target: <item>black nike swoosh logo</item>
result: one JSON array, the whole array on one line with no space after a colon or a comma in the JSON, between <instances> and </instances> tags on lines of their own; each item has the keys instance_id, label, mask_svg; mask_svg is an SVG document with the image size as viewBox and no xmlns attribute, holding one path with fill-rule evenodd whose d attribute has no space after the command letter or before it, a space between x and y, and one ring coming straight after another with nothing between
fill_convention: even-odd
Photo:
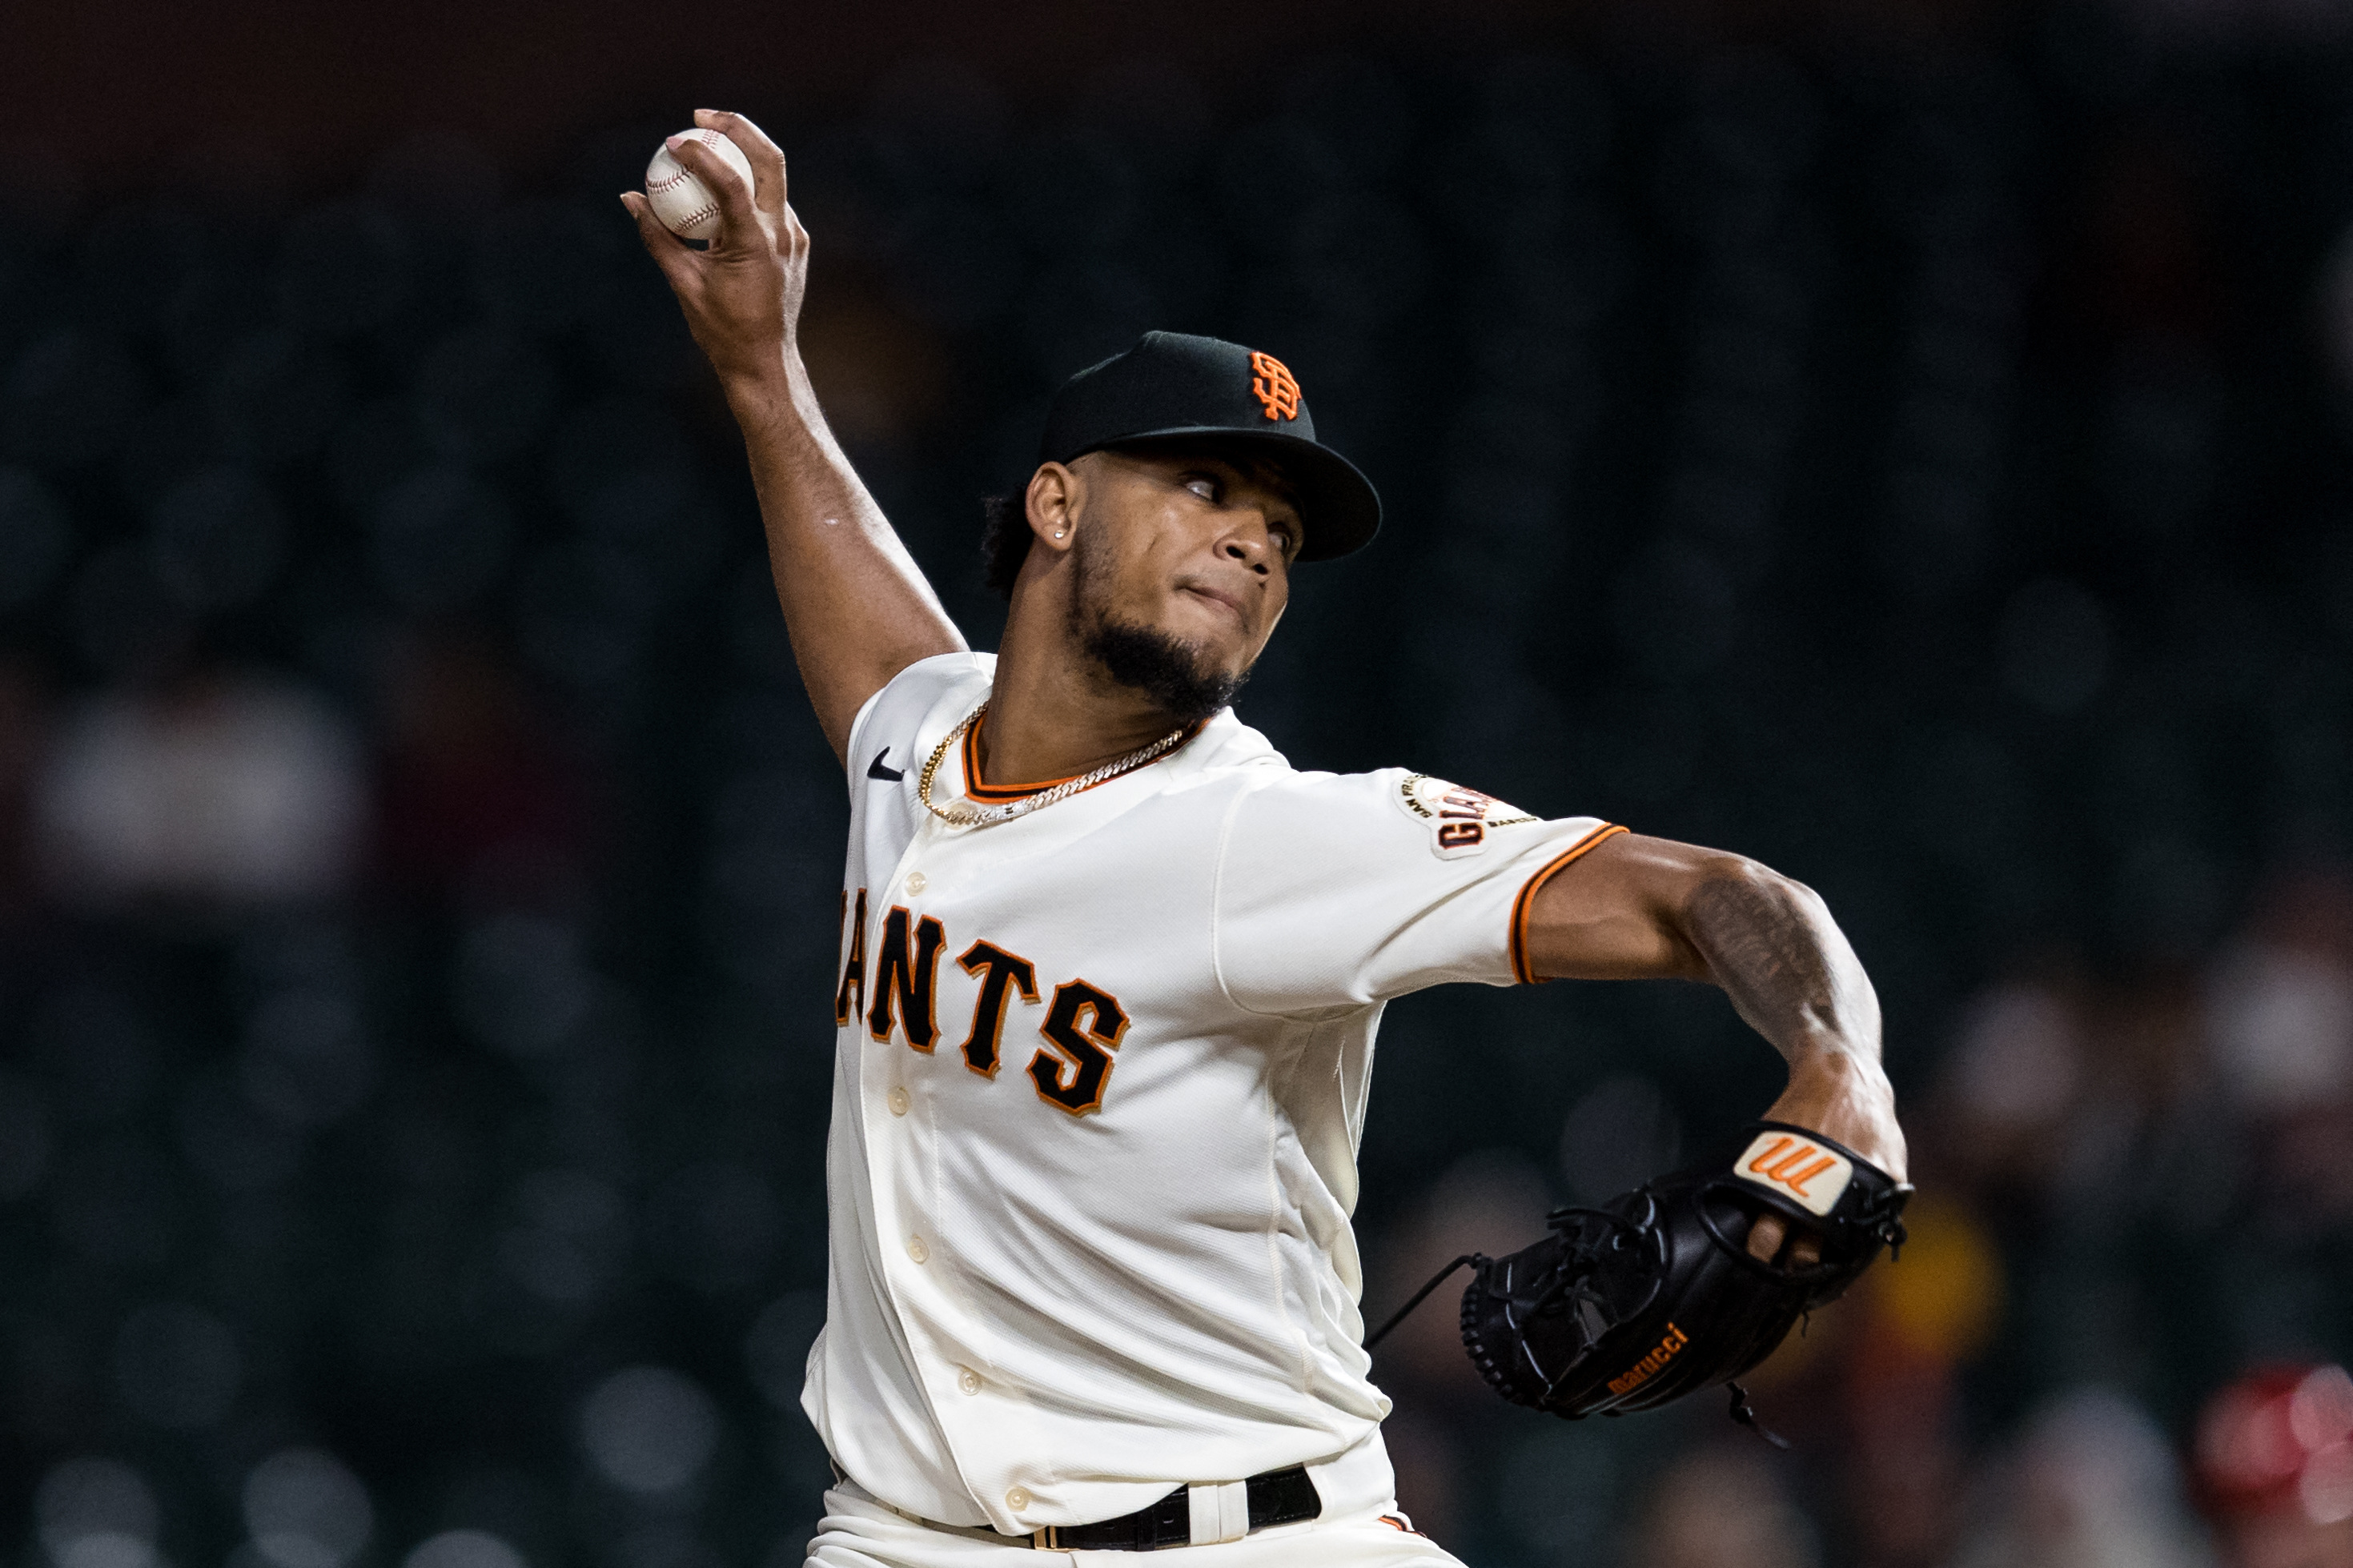
<instances>
[{"instance_id":1,"label":"black nike swoosh logo","mask_svg":"<svg viewBox=\"0 0 2353 1568\"><path fill-rule=\"evenodd\" d=\"M867 776L871 779L893 783L902 781L905 775L904 771L885 766L884 762L890 749L887 745L874 759L867 771Z\"/></svg>"}]
</instances>

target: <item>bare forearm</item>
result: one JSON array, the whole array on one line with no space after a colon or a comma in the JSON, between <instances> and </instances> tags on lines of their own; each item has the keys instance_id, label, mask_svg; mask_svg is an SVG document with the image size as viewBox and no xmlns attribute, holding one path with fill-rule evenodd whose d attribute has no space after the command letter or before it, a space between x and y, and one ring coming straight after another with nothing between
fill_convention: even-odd
<instances>
[{"instance_id":1,"label":"bare forearm","mask_svg":"<svg viewBox=\"0 0 2353 1568\"><path fill-rule=\"evenodd\" d=\"M797 660L821 726L839 757L846 752L850 725L864 701L915 659L965 647L928 584L864 488L828 427L797 351L797 326L807 281L809 237L786 202L786 167L781 152L756 125L738 114L698 110L698 132L727 137L752 171L749 185L695 134L673 137L665 144L718 201L720 230L704 250L692 249L663 227L642 192L622 195L645 246L673 289L694 339L710 358L744 435L777 590Z\"/></svg>"},{"instance_id":2,"label":"bare forearm","mask_svg":"<svg viewBox=\"0 0 2353 1568\"><path fill-rule=\"evenodd\" d=\"M1882 1021L1876 994L1855 953L1820 899L1806 887L1751 863L1736 861L1694 887L1683 910L1683 934L1743 1018L1794 1064L1803 1056L1826 1049L1878 1060Z\"/></svg>"},{"instance_id":3,"label":"bare forearm","mask_svg":"<svg viewBox=\"0 0 2353 1568\"><path fill-rule=\"evenodd\" d=\"M846 750L849 726L866 698L914 660L966 647L914 561L858 476L828 426L797 353L788 344L776 372L730 383L727 395L742 430L762 516L775 584L797 663L821 725L838 756Z\"/></svg>"},{"instance_id":4,"label":"bare forearm","mask_svg":"<svg viewBox=\"0 0 2353 1568\"><path fill-rule=\"evenodd\" d=\"M1747 1023L1778 1049L1789 1065L1789 1083L1767 1115L1832 1137L1900 1181L1907 1168L1905 1143L1881 1059L1882 1020L1876 994L1855 953L1821 900L1809 889L1748 861L1730 860L1699 880L1681 904L1681 934ZM1754 1243L1769 1258L1780 1237L1779 1226L1767 1226Z\"/></svg>"},{"instance_id":5,"label":"bare forearm","mask_svg":"<svg viewBox=\"0 0 2353 1568\"><path fill-rule=\"evenodd\" d=\"M1900 1180L1905 1173L1906 1149L1881 1060L1881 1017L1877 997L1856 955L1821 900L1806 888L1737 855L1633 835L1620 835L1599 844L1537 891L1525 931L1529 962L1541 976L1597 979L1680 978L1713 982L1725 992L1742 1017L1789 1062L1789 1086L1767 1111L1770 1118L1813 1130L1842 1143ZM1767 1257L1784 1233L1776 1221L1759 1226Z\"/></svg>"}]
</instances>

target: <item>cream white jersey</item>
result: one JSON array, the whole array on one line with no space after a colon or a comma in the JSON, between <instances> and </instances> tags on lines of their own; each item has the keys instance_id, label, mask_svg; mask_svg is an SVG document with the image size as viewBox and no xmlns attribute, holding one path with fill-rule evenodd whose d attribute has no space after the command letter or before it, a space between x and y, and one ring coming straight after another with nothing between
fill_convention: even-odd
<instances>
[{"instance_id":1,"label":"cream white jersey","mask_svg":"<svg viewBox=\"0 0 2353 1568\"><path fill-rule=\"evenodd\" d=\"M1614 830L1591 818L1538 820L1477 793L1399 770L1345 775L1299 771L1226 710L1162 759L1009 821L957 828L927 812L916 792L925 760L989 693L994 658L958 653L915 663L864 706L849 735L851 819L836 975L837 1062L828 1158L830 1249L827 1324L809 1355L804 1405L840 1469L883 1502L925 1520L1015 1533L1125 1515L1186 1483L1224 1482L1341 1454L1370 1440L1389 1403L1368 1380L1351 1215L1377 1022L1388 999L1441 982L1529 980L1520 945L1526 904L1546 878ZM975 777L969 737L936 770L934 800L1009 798Z\"/></svg>"}]
</instances>

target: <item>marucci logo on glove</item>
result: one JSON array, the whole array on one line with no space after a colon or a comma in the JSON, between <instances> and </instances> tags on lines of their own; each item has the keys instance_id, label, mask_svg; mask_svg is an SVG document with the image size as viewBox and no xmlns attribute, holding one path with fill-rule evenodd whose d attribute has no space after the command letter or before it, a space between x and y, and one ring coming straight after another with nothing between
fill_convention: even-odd
<instances>
[{"instance_id":1,"label":"marucci logo on glove","mask_svg":"<svg viewBox=\"0 0 2353 1568\"><path fill-rule=\"evenodd\" d=\"M1626 1373L1611 1380L1607 1386L1611 1394L1623 1394L1642 1384L1662 1368L1688 1342L1688 1336L1670 1321L1666 1338L1647 1356Z\"/></svg>"},{"instance_id":2,"label":"marucci logo on glove","mask_svg":"<svg viewBox=\"0 0 2353 1568\"><path fill-rule=\"evenodd\" d=\"M1852 1178L1853 1167L1850 1160L1812 1142L1779 1132L1761 1133L1734 1164L1735 1176L1794 1200L1816 1215L1829 1215Z\"/></svg>"}]
</instances>

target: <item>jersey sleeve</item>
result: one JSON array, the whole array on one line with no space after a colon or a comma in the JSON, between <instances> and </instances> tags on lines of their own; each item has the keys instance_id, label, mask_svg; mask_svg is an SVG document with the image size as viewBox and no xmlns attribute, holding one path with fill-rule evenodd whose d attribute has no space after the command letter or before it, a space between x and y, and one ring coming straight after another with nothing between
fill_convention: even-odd
<instances>
[{"instance_id":1,"label":"jersey sleeve","mask_svg":"<svg viewBox=\"0 0 2353 1568\"><path fill-rule=\"evenodd\" d=\"M849 790L855 798L870 779L894 779L921 765L912 750L913 738L941 726L938 714L944 704L960 707L946 722L952 724L985 694L994 669L994 656L959 652L928 657L910 664L868 699L852 721L843 761Z\"/></svg>"},{"instance_id":2,"label":"jersey sleeve","mask_svg":"<svg viewBox=\"0 0 2353 1568\"><path fill-rule=\"evenodd\" d=\"M1546 881L1619 828L1589 816L1544 820L1446 781L1391 770L1369 774L1293 773L1240 796L1229 815L1219 845L1213 939L1220 982L1230 1000L1250 1011L1279 1015L1369 1004L1451 981L1504 984L1534 981L1523 948L1527 905Z\"/></svg>"}]
</instances>

